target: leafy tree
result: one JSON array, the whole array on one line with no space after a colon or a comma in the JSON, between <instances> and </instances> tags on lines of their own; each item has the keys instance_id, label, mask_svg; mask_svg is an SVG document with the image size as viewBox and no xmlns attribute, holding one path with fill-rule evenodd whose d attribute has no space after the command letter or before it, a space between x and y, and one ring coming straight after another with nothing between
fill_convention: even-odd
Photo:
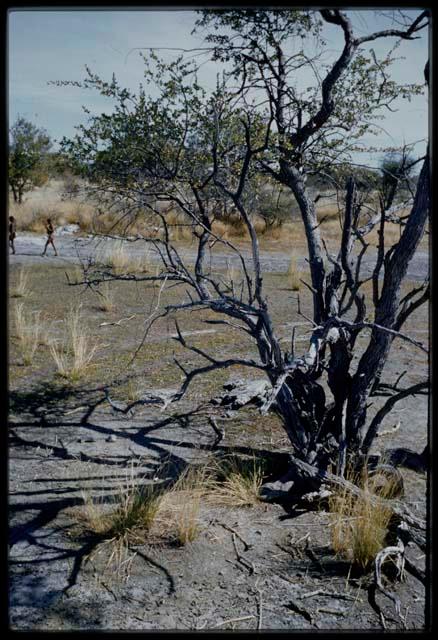
<instances>
[{"instance_id":1,"label":"leafy tree","mask_svg":"<svg viewBox=\"0 0 438 640\"><path fill-rule=\"evenodd\" d=\"M44 184L48 179L48 173L46 163L48 153L52 145L50 138L45 130L37 127L23 117L19 117L10 130L8 178L15 202L21 204L24 193Z\"/></svg>"}]
</instances>

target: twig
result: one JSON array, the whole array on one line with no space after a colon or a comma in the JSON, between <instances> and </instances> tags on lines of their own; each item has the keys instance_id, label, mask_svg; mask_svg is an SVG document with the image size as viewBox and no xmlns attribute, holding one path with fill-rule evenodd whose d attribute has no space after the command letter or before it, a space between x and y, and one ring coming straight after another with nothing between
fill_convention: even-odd
<instances>
[{"instance_id":1,"label":"twig","mask_svg":"<svg viewBox=\"0 0 438 640\"><path fill-rule=\"evenodd\" d=\"M251 619L255 617L254 615L246 615L248 616L243 616L241 617L228 619L215 625L215 628L225 625L225 624L237 622ZM198 630L204 628L203 625L202 627L198 627Z\"/></svg>"},{"instance_id":2,"label":"twig","mask_svg":"<svg viewBox=\"0 0 438 640\"><path fill-rule=\"evenodd\" d=\"M238 561L242 564L250 571L251 576L254 572L255 574L255 569L253 565L242 557L237 548L236 542L236 538L235 533L232 533L232 538L233 544L237 557Z\"/></svg>"},{"instance_id":3,"label":"twig","mask_svg":"<svg viewBox=\"0 0 438 640\"><path fill-rule=\"evenodd\" d=\"M258 579L255 585L255 586L255 587L259 594L258 611L258 619L257 630L261 630L262 628L262 593L260 589L258 587Z\"/></svg>"},{"instance_id":4,"label":"twig","mask_svg":"<svg viewBox=\"0 0 438 640\"><path fill-rule=\"evenodd\" d=\"M301 615L313 625L314 619L312 615L308 610L300 606L292 600L290 600L290 602L284 606Z\"/></svg>"},{"instance_id":5,"label":"twig","mask_svg":"<svg viewBox=\"0 0 438 640\"><path fill-rule=\"evenodd\" d=\"M291 545L296 546L301 542L301 541L309 539L310 533L307 533L304 535L296 541L291 541Z\"/></svg>"},{"instance_id":6,"label":"twig","mask_svg":"<svg viewBox=\"0 0 438 640\"><path fill-rule=\"evenodd\" d=\"M64 416L67 416L88 408L88 406L84 405L83 405L71 410L64 413Z\"/></svg>"},{"instance_id":7,"label":"twig","mask_svg":"<svg viewBox=\"0 0 438 640\"><path fill-rule=\"evenodd\" d=\"M245 547L244 551L246 551L250 549L253 545L249 543L247 543L245 539L242 537L240 533L233 528L228 525L224 523L220 522L217 521L217 525L218 524L237 536L242 542L243 543Z\"/></svg>"},{"instance_id":8,"label":"twig","mask_svg":"<svg viewBox=\"0 0 438 640\"><path fill-rule=\"evenodd\" d=\"M316 596L323 596L335 598L352 601L356 601L358 596L352 596L348 594L336 592L331 592L320 589L315 591L306 593L301 595L301 599L304 599ZM363 601L360 598L359 601Z\"/></svg>"},{"instance_id":9,"label":"twig","mask_svg":"<svg viewBox=\"0 0 438 640\"><path fill-rule=\"evenodd\" d=\"M101 581L101 584L114 598L116 602L118 599L114 592L111 588L107 586L105 582Z\"/></svg>"},{"instance_id":10,"label":"twig","mask_svg":"<svg viewBox=\"0 0 438 640\"><path fill-rule=\"evenodd\" d=\"M393 601L395 609L397 615L401 618L400 607L400 600L396 594L395 594L384 589L382 582L382 566L385 560L389 556L396 556L397 560L396 564L400 578L403 574L404 564L404 546L400 539L397 546L389 546L381 550L377 555L375 559L375 586L386 596ZM380 607L378 612L381 613Z\"/></svg>"},{"instance_id":11,"label":"twig","mask_svg":"<svg viewBox=\"0 0 438 640\"><path fill-rule=\"evenodd\" d=\"M290 583L295 585L296 583L296 582L284 574L278 574L278 578L279 577L284 580Z\"/></svg>"}]
</instances>

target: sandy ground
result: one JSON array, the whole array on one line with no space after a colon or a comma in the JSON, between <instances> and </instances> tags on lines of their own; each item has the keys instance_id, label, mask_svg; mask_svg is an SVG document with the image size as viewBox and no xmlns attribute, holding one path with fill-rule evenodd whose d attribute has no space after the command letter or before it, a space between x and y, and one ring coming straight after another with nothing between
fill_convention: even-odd
<instances>
[{"instance_id":1,"label":"sandy ground","mask_svg":"<svg viewBox=\"0 0 438 640\"><path fill-rule=\"evenodd\" d=\"M40 235L27 233L19 235L15 242L16 248L16 255L11 257L15 264L38 264L43 260L51 259L56 264L80 262L95 257L97 252L106 250L111 245L116 246L118 241L109 239L66 235L60 235L55 238L55 242L60 258L55 258L53 250L50 246L45 257L40 256L45 244L45 237ZM263 271L284 272L288 270L290 262L290 252L274 250L270 251L261 250L261 262ZM429 273L429 253L422 249L416 252L408 267L408 278L415 281L423 281ZM215 266L238 265L239 258L231 253L215 251L213 258ZM144 253L144 243L140 241L124 244L125 250L130 255L136 256ZM364 256L363 265L364 273L370 273L374 265L372 249ZM195 255L194 251L184 248L181 254L195 260ZM250 248L242 250L242 254L250 264ZM304 257L298 257L298 266L304 269L306 262Z\"/></svg>"},{"instance_id":2,"label":"sandy ground","mask_svg":"<svg viewBox=\"0 0 438 640\"><path fill-rule=\"evenodd\" d=\"M81 507L84 493L104 498L112 495L133 475L141 479L159 474L164 460L176 471L210 453L216 436L205 419L181 420L175 416L194 408L186 403L165 412L154 406L140 408L133 417L121 417L103 403L84 425L80 420L85 411L60 403L49 408L36 401L16 407L10 416L9 481L10 544L9 553L10 587L10 628L17 630L250 630L382 630L380 618L369 599L370 575L354 575L347 562L335 557L330 547L330 516L324 511L289 512L280 505L262 504L257 508L229 509L203 506L200 516L201 535L186 546L148 543L131 548L122 569L110 564L108 548L74 535L75 511ZM428 594L421 583L411 576L395 587L401 602L401 616L395 614L393 603L381 593L375 596L386 617L388 630L424 630ZM400 430L377 439L376 450L401 445L420 452L427 441L427 402L423 395L412 402L402 401L384 428L399 420ZM10 257L10 268L47 261L70 264L95 253L96 243L87 238L57 237L60 258L39 256L45 239L31 234L18 237L16 244L17 255ZM227 451L231 446L247 453L261 453L268 447L269 433L250 429L260 418L255 410L220 414L226 434L217 451ZM406 501L415 513L426 515L426 477L404 470ZM424 362L412 367L415 357L409 344L398 345L395 359L387 365L394 376L407 367L406 383L415 381L426 373ZM262 261L271 271L287 271L289 256L262 252ZM427 254L419 252L409 269L411 279L424 279L428 266ZM427 308L411 329L427 340ZM425 563L416 546L406 551L418 563Z\"/></svg>"}]
</instances>

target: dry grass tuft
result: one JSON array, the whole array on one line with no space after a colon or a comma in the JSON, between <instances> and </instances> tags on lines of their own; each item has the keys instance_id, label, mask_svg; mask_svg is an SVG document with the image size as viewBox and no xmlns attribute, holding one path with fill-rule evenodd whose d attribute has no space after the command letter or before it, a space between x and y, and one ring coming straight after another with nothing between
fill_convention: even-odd
<instances>
[{"instance_id":1,"label":"dry grass tuft","mask_svg":"<svg viewBox=\"0 0 438 640\"><path fill-rule=\"evenodd\" d=\"M84 273L82 269L77 265L75 265L75 266L65 272L66 274L67 280L68 282L76 284L83 281L84 277Z\"/></svg>"},{"instance_id":2,"label":"dry grass tuft","mask_svg":"<svg viewBox=\"0 0 438 640\"><path fill-rule=\"evenodd\" d=\"M131 273L142 273L152 271L151 256L150 250L146 250L142 255L133 256L128 254L125 248L123 240L106 248L97 254L97 262L112 270L114 275L121 275Z\"/></svg>"},{"instance_id":3,"label":"dry grass tuft","mask_svg":"<svg viewBox=\"0 0 438 640\"><path fill-rule=\"evenodd\" d=\"M207 496L207 501L214 504L218 504L229 507L243 507L256 506L260 501L260 489L263 481L265 470L263 462L255 458L245 459L232 455L213 464L212 472L215 477L215 482L210 484Z\"/></svg>"},{"instance_id":4,"label":"dry grass tuft","mask_svg":"<svg viewBox=\"0 0 438 640\"><path fill-rule=\"evenodd\" d=\"M109 282L105 281L102 287L101 295L98 297L98 301L97 308L104 312L113 312L116 306L114 302L114 293L110 289Z\"/></svg>"},{"instance_id":5,"label":"dry grass tuft","mask_svg":"<svg viewBox=\"0 0 438 640\"><path fill-rule=\"evenodd\" d=\"M16 336L19 342L19 347L24 365L28 366L32 364L36 351L40 343L41 326L40 321L40 311L27 313L24 308L24 303L18 303L14 309L14 316Z\"/></svg>"},{"instance_id":6,"label":"dry grass tuft","mask_svg":"<svg viewBox=\"0 0 438 640\"><path fill-rule=\"evenodd\" d=\"M132 402L139 400L144 394L144 390L138 379L133 378L129 378L126 384L126 396L129 401Z\"/></svg>"},{"instance_id":7,"label":"dry grass tuft","mask_svg":"<svg viewBox=\"0 0 438 640\"><path fill-rule=\"evenodd\" d=\"M149 484L138 485L135 481L132 472L131 477L127 479L126 484L120 488L111 506L104 505L99 498L94 498L83 492L84 505L77 515L77 519L82 529L104 540L118 541L122 539L124 543L139 541L144 542L147 533L151 528L159 509L163 493L153 485Z\"/></svg>"},{"instance_id":8,"label":"dry grass tuft","mask_svg":"<svg viewBox=\"0 0 438 640\"><path fill-rule=\"evenodd\" d=\"M376 481L365 473L360 477L353 477L351 473L348 479L363 488L363 496L357 497L346 489L340 490L329 499L329 510L332 514L333 518L331 526L332 546L336 553L346 558L363 570L368 569L377 554L385 545L387 530L392 513L391 509L375 500ZM383 497L393 497L397 491L389 480L383 493L380 489L379 494Z\"/></svg>"},{"instance_id":9,"label":"dry grass tuft","mask_svg":"<svg viewBox=\"0 0 438 640\"><path fill-rule=\"evenodd\" d=\"M160 537L168 537L182 545L192 542L197 536L200 530L199 514L202 501L214 485L210 470L207 465L198 465L193 467L189 467L178 479L176 483L167 491L163 495L157 520L158 529Z\"/></svg>"},{"instance_id":10,"label":"dry grass tuft","mask_svg":"<svg viewBox=\"0 0 438 640\"><path fill-rule=\"evenodd\" d=\"M28 287L30 273L28 269L21 267L19 271L17 285L11 290L10 294L11 298L29 297L32 293Z\"/></svg>"},{"instance_id":11,"label":"dry grass tuft","mask_svg":"<svg viewBox=\"0 0 438 640\"><path fill-rule=\"evenodd\" d=\"M287 273L287 281L289 286L292 291L300 291L300 284L301 271L298 267L297 257L294 255L292 255Z\"/></svg>"},{"instance_id":12,"label":"dry grass tuft","mask_svg":"<svg viewBox=\"0 0 438 640\"><path fill-rule=\"evenodd\" d=\"M112 270L116 275L120 275L126 273L129 262L129 259L124 247L123 242L120 242L103 250L98 256L97 260L106 266L112 269Z\"/></svg>"},{"instance_id":13,"label":"dry grass tuft","mask_svg":"<svg viewBox=\"0 0 438 640\"><path fill-rule=\"evenodd\" d=\"M66 340L59 346L54 340L50 344L50 351L56 365L57 369L59 375L73 382L81 378L90 366L99 346L97 342L93 342L82 323L81 312L81 304L77 308L71 307L66 320Z\"/></svg>"}]
</instances>

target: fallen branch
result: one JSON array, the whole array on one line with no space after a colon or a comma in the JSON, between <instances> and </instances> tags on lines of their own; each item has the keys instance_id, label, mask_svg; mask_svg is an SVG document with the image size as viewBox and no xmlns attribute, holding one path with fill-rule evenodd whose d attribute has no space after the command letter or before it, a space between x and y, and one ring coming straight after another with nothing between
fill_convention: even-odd
<instances>
[{"instance_id":1,"label":"fallen branch","mask_svg":"<svg viewBox=\"0 0 438 640\"><path fill-rule=\"evenodd\" d=\"M99 327L108 326L121 326L121 324L127 322L137 316L134 313L132 316L125 318L121 318L120 320L112 322L103 322L99 324Z\"/></svg>"}]
</instances>

